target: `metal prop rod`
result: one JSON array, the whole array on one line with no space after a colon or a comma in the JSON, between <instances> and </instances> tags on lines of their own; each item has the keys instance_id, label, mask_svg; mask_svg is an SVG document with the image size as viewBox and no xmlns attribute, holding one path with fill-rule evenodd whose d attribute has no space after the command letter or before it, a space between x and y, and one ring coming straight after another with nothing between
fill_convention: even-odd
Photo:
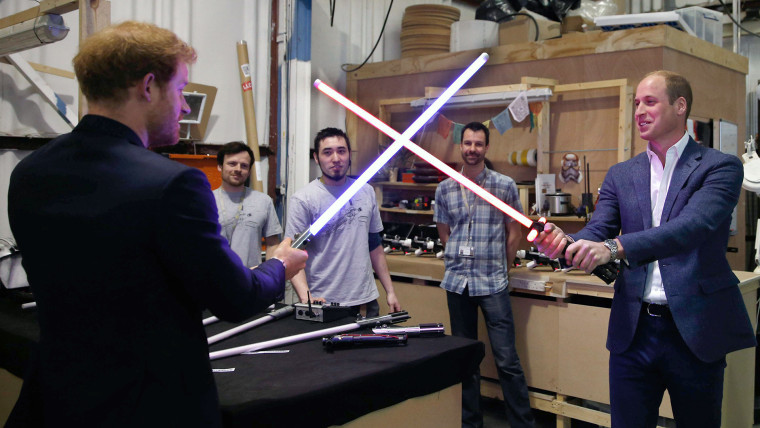
<instances>
[{"instance_id":1,"label":"metal prop rod","mask_svg":"<svg viewBox=\"0 0 760 428\"><path fill-rule=\"evenodd\" d=\"M321 337L326 335L335 334L367 327L380 326L386 324L394 324L408 320L410 317L406 311L401 311L377 317L363 319L356 322L306 333L299 334L271 340L213 352L209 354L210 360L220 359L245 353L278 347Z\"/></svg>"},{"instance_id":2,"label":"metal prop rod","mask_svg":"<svg viewBox=\"0 0 760 428\"><path fill-rule=\"evenodd\" d=\"M394 141L355 181L311 226L296 239L292 245L295 249L303 247L309 238L317 234L327 223L359 190L373 176L404 146L403 141ZM417 118L402 135L402 140L407 140L417 133L458 90L482 67L489 58L488 54L483 53L442 93L440 97ZM337 93L318 79L314 84L316 88L330 96L329 92ZM358 106L354 105L356 109L366 112Z\"/></svg>"},{"instance_id":3,"label":"metal prop rod","mask_svg":"<svg viewBox=\"0 0 760 428\"><path fill-rule=\"evenodd\" d=\"M399 133L386 124L359 107L353 102L326 85L322 84L319 89L332 98L374 126L379 130L395 140L394 145L400 142L405 147L455 180L530 230L527 237L528 241L532 242L543 229L547 221L543 217L536 221L530 219L443 162L430 153L414 143L406 136ZM618 270L617 265L613 262L595 268L593 273L608 284L616 279Z\"/></svg>"},{"instance_id":4,"label":"metal prop rod","mask_svg":"<svg viewBox=\"0 0 760 428\"><path fill-rule=\"evenodd\" d=\"M293 313L295 308L292 306L285 306L285 307L275 310L262 317L247 323L240 325L208 338L208 345L212 344L230 337L241 332L248 330L271 321L283 318Z\"/></svg>"}]
</instances>

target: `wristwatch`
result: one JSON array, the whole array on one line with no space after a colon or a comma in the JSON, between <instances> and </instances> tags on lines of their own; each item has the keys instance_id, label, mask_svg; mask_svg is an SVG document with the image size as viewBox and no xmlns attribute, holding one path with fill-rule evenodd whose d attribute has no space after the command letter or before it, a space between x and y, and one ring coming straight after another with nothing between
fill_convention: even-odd
<instances>
[{"instance_id":1,"label":"wristwatch","mask_svg":"<svg viewBox=\"0 0 760 428\"><path fill-rule=\"evenodd\" d=\"M614 262L614 261L618 260L618 247L617 242L613 239L608 239L604 241L603 240L603 245L609 249L611 254L610 261Z\"/></svg>"}]
</instances>

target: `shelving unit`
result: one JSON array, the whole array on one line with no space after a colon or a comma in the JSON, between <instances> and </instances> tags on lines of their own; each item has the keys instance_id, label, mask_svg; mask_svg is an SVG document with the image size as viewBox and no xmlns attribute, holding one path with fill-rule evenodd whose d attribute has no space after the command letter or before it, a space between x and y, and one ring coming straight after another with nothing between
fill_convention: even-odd
<instances>
[{"instance_id":1,"label":"shelving unit","mask_svg":"<svg viewBox=\"0 0 760 428\"><path fill-rule=\"evenodd\" d=\"M409 199L413 199L416 193L423 194L433 200L438 183L419 183L397 182L384 181L370 183L374 187L378 206L381 213L389 213L416 216L415 223L423 223L427 220L432 221L434 210L419 210L399 208L391 208L381 207L389 191L396 195L388 200ZM421 221L419 216L429 216L422 219ZM382 220L388 220L386 217Z\"/></svg>"},{"instance_id":2,"label":"shelving unit","mask_svg":"<svg viewBox=\"0 0 760 428\"><path fill-rule=\"evenodd\" d=\"M378 205L381 212L400 213L418 215L432 215L434 210L419 210L395 208L382 208L385 194L388 189L407 191L420 191L424 193L429 193L432 200L438 183L419 183L397 182L381 181L383 182L375 182L371 183L375 190ZM524 213L528 213L529 209L530 193L534 190L534 186L530 185L517 185L520 199ZM564 217L556 217L557 221L561 221Z\"/></svg>"}]
</instances>

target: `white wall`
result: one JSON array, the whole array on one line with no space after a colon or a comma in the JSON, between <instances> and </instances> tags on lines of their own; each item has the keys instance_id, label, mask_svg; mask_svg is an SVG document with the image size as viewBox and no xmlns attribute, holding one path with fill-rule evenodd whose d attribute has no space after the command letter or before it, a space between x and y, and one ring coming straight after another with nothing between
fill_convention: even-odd
<instances>
[{"instance_id":1,"label":"white wall","mask_svg":"<svg viewBox=\"0 0 760 428\"><path fill-rule=\"evenodd\" d=\"M253 69L254 100L259 143L267 146L269 106L269 81L270 1L256 0L111 0L111 23L132 19L149 22L174 31L198 51L198 62L190 68L190 81L215 86L218 90L205 140L206 143L221 144L235 140L246 140L236 47L237 40L247 40L250 62ZM47 135L65 133L70 129L49 105L44 104L23 78L9 64L0 64L0 135ZM63 15L66 25L72 29L64 41L22 52L22 56L28 61L73 71L71 61L78 48L78 11ZM43 74L45 80L70 108L77 109L77 86L74 80ZM35 3L28 0L2 0L0 4L0 16L7 16L33 7Z\"/></svg>"}]
</instances>

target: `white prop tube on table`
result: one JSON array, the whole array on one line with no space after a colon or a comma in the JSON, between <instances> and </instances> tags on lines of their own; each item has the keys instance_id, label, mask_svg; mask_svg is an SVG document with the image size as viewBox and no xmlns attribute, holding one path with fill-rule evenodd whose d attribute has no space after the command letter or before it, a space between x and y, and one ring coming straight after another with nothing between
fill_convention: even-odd
<instances>
[{"instance_id":1,"label":"white prop tube on table","mask_svg":"<svg viewBox=\"0 0 760 428\"><path fill-rule=\"evenodd\" d=\"M369 326L378 326L386 324L391 324L405 321L410 318L406 311L401 311L382 316L365 319L352 323L325 329L285 337L238 347L212 352L209 355L210 360L214 360L242 354L248 352L258 351L308 340L328 335L341 333Z\"/></svg>"},{"instance_id":2,"label":"white prop tube on table","mask_svg":"<svg viewBox=\"0 0 760 428\"><path fill-rule=\"evenodd\" d=\"M209 325L218 321L220 320L216 316L212 316L204 319L203 320L203 324L204 326Z\"/></svg>"},{"instance_id":3,"label":"white prop tube on table","mask_svg":"<svg viewBox=\"0 0 760 428\"><path fill-rule=\"evenodd\" d=\"M287 306L271 312L262 317L215 335L208 338L208 345L212 344L230 337L241 332L245 331L268 322L286 317L294 312L294 306Z\"/></svg>"}]
</instances>

